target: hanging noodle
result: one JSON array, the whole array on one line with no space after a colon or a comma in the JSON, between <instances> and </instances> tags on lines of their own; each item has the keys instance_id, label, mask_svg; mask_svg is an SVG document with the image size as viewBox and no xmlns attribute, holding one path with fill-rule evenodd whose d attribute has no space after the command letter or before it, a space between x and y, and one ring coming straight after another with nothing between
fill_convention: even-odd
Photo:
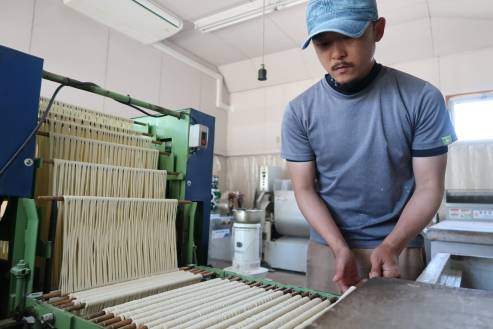
<instances>
[{"instance_id":1,"label":"hanging noodle","mask_svg":"<svg viewBox=\"0 0 493 329\"><path fill-rule=\"evenodd\" d=\"M102 165L91 163L54 159L52 182L52 196L67 195L90 196L121 197L128 198L165 198L167 173L165 170L144 169L106 165Z\"/></svg>"},{"instance_id":2,"label":"hanging noodle","mask_svg":"<svg viewBox=\"0 0 493 329\"><path fill-rule=\"evenodd\" d=\"M69 121L89 121L96 124L96 123L105 124L111 126L131 130L133 125L133 120L105 113L94 111L80 107L54 100L50 113L54 117L63 117ZM48 98L40 98L40 114L44 113L49 102Z\"/></svg>"},{"instance_id":3,"label":"hanging noodle","mask_svg":"<svg viewBox=\"0 0 493 329\"><path fill-rule=\"evenodd\" d=\"M153 139L147 136L138 135L112 131L110 130L97 128L93 126L79 124L72 122L48 118L43 125L43 130L52 133L56 133L101 141L139 147L144 147L151 148Z\"/></svg>"},{"instance_id":4,"label":"hanging noodle","mask_svg":"<svg viewBox=\"0 0 493 329\"><path fill-rule=\"evenodd\" d=\"M112 165L132 167L139 168L156 169L158 165L159 151L156 149L151 149L135 147L105 142L96 141L89 139L64 135L55 133L51 133L49 138L50 142L50 150L49 155L44 158L55 159L60 159Z\"/></svg>"},{"instance_id":5,"label":"hanging noodle","mask_svg":"<svg viewBox=\"0 0 493 329\"><path fill-rule=\"evenodd\" d=\"M114 197L131 198L151 198L164 199L166 190L166 181L167 173L163 170L142 169L103 165L55 159L52 169L52 184L51 195L56 196L65 195L88 196ZM52 258L53 271L52 272L52 286L58 286L59 276L62 254L62 242L63 210L64 212L63 202L58 202L57 209L57 226L55 240L55 246Z\"/></svg>"},{"instance_id":6,"label":"hanging noodle","mask_svg":"<svg viewBox=\"0 0 493 329\"><path fill-rule=\"evenodd\" d=\"M64 204L63 247L62 263L60 277L60 290L64 293L72 292L101 286L112 283L143 277L147 275L165 272L177 267L176 241L175 228L177 200L86 197L66 196Z\"/></svg>"}]
</instances>

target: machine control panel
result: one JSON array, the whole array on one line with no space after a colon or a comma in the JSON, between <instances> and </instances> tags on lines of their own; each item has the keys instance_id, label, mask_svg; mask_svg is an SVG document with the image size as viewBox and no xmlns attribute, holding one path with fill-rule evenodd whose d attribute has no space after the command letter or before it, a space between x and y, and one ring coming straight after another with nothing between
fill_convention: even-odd
<instances>
[{"instance_id":1,"label":"machine control panel","mask_svg":"<svg viewBox=\"0 0 493 329\"><path fill-rule=\"evenodd\" d=\"M199 124L195 124L190 126L189 139L189 147L195 149L206 149L208 146L208 141L209 131L207 126Z\"/></svg>"}]
</instances>

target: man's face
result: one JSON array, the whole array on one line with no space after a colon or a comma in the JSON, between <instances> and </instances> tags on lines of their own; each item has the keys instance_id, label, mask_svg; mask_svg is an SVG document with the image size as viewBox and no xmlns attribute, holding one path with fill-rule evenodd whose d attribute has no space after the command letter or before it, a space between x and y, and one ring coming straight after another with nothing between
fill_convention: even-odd
<instances>
[{"instance_id":1,"label":"man's face","mask_svg":"<svg viewBox=\"0 0 493 329\"><path fill-rule=\"evenodd\" d=\"M335 32L326 32L316 35L312 40L315 49L320 62L325 69L335 80L338 84L344 84L365 77L371 70L373 63L373 58L375 50L375 43L382 38L385 26L385 19L381 18L376 22L371 24L361 37L354 39Z\"/></svg>"}]
</instances>

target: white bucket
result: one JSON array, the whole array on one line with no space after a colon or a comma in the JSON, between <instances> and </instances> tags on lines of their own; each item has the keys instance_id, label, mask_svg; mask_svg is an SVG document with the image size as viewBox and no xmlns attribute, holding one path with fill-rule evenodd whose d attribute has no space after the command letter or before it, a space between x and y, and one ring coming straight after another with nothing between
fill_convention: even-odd
<instances>
[{"instance_id":1,"label":"white bucket","mask_svg":"<svg viewBox=\"0 0 493 329\"><path fill-rule=\"evenodd\" d=\"M261 257L261 224L250 224L234 223L233 228L233 243L234 247L233 264L232 268L236 272L244 273L259 269Z\"/></svg>"}]
</instances>

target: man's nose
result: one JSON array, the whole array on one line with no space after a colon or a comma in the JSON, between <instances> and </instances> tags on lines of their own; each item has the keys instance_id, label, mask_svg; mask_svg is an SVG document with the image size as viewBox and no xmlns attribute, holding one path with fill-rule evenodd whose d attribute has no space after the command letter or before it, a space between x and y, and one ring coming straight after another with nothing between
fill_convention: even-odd
<instances>
[{"instance_id":1,"label":"man's nose","mask_svg":"<svg viewBox=\"0 0 493 329\"><path fill-rule=\"evenodd\" d=\"M333 42L331 52L331 59L335 60L339 60L345 58L347 55L343 40L337 40Z\"/></svg>"}]
</instances>

